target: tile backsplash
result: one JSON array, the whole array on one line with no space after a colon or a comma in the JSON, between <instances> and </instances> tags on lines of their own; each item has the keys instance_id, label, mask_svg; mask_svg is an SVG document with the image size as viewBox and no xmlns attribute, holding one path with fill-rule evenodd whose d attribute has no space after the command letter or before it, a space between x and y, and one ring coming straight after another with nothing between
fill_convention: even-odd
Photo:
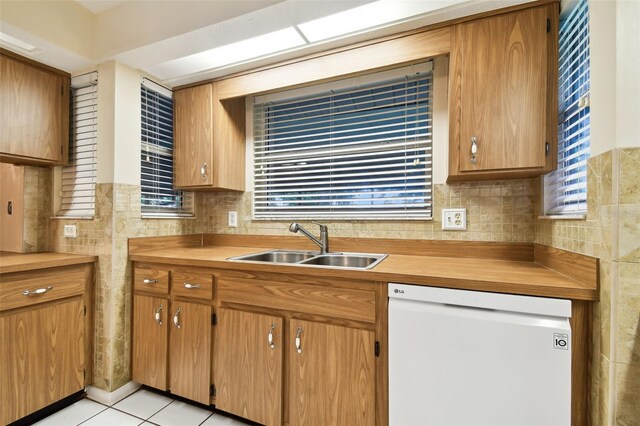
<instances>
[{"instance_id":1,"label":"tile backsplash","mask_svg":"<svg viewBox=\"0 0 640 426\"><path fill-rule=\"evenodd\" d=\"M535 235L534 205L535 189L535 179L445 184L434 185L433 196L433 220L379 221L347 220L337 221L325 220L321 222L328 224L331 236L354 237L417 239L503 241L532 242ZM202 193L199 202L198 231L205 233L227 233L273 235L287 235L291 220L252 220L252 192L243 193ZM467 231L441 231L441 213L443 208L467 208ZM229 211L238 211L238 228L227 227L227 215Z\"/></svg>"}]
</instances>

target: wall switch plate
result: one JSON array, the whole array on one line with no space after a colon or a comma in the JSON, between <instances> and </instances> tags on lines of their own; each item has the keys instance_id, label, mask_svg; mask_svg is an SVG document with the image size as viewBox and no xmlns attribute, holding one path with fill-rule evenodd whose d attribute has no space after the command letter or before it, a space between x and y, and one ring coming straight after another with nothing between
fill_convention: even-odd
<instances>
[{"instance_id":1,"label":"wall switch plate","mask_svg":"<svg viewBox=\"0 0 640 426\"><path fill-rule=\"evenodd\" d=\"M76 225L64 225L64 237L67 238L77 238L77 229Z\"/></svg>"},{"instance_id":2,"label":"wall switch plate","mask_svg":"<svg viewBox=\"0 0 640 426\"><path fill-rule=\"evenodd\" d=\"M228 226L231 227L237 227L237 212L235 211L229 211L228 214Z\"/></svg>"},{"instance_id":3,"label":"wall switch plate","mask_svg":"<svg viewBox=\"0 0 640 426\"><path fill-rule=\"evenodd\" d=\"M466 230L466 209L463 208L459 209L442 209L442 230Z\"/></svg>"}]
</instances>

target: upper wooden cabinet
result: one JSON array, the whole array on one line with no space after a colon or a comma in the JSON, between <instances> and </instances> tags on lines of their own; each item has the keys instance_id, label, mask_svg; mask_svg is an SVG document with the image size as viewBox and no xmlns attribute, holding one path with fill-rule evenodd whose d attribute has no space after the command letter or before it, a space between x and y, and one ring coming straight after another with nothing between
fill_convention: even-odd
<instances>
[{"instance_id":1,"label":"upper wooden cabinet","mask_svg":"<svg viewBox=\"0 0 640 426\"><path fill-rule=\"evenodd\" d=\"M542 175L554 169L556 162L557 138L557 43L558 4L550 4L545 6L532 8L477 20L456 25L452 34L449 106L450 120L449 181L478 180L514 177L530 177Z\"/></svg>"},{"instance_id":2,"label":"upper wooden cabinet","mask_svg":"<svg viewBox=\"0 0 640 426\"><path fill-rule=\"evenodd\" d=\"M218 97L216 82L174 91L174 184L176 188L196 190L244 190L245 162L245 100L242 98L220 101Z\"/></svg>"},{"instance_id":3,"label":"upper wooden cabinet","mask_svg":"<svg viewBox=\"0 0 640 426\"><path fill-rule=\"evenodd\" d=\"M0 129L0 158L3 162L45 164L66 164L69 138L69 90L70 80L69 75L45 66L40 66L32 61L9 52L0 49Z\"/></svg>"}]
</instances>

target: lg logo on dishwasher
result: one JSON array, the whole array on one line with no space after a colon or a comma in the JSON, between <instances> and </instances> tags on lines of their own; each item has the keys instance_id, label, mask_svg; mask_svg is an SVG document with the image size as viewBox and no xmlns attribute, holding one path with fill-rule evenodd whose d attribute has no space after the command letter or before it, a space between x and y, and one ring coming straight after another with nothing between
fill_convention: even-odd
<instances>
[{"instance_id":1,"label":"lg logo on dishwasher","mask_svg":"<svg viewBox=\"0 0 640 426\"><path fill-rule=\"evenodd\" d=\"M568 350L568 334L554 333L553 337L554 343L554 349L567 350Z\"/></svg>"}]
</instances>

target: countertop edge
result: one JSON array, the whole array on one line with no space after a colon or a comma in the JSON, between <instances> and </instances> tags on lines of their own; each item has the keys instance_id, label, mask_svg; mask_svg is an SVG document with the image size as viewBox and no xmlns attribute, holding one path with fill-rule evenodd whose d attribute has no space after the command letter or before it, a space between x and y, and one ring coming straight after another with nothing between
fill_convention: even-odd
<instances>
[{"instance_id":1,"label":"countertop edge","mask_svg":"<svg viewBox=\"0 0 640 426\"><path fill-rule=\"evenodd\" d=\"M98 255L88 255L70 254L58 253L49 253L56 256L48 259L35 260L13 265L0 265L0 274L4 275L5 274L45 269L57 267L67 266L90 263L95 263L98 259ZM33 254L43 255L47 253L35 253ZM27 256L30 254L24 254Z\"/></svg>"},{"instance_id":2,"label":"countertop edge","mask_svg":"<svg viewBox=\"0 0 640 426\"><path fill-rule=\"evenodd\" d=\"M465 279L391 272L384 272L373 270L362 270L322 268L323 275L336 278L383 282L395 282L470 290L545 297L562 298L576 300L599 301L599 290L587 287L578 281L554 270L532 262L523 262L551 271L556 274L575 283L576 287L546 286L534 284L518 283L511 281L471 280ZM179 257L173 257L161 256L155 251L141 252L129 255L129 260L139 262L169 264L180 266L189 266L229 270L280 273L303 274L307 268L301 271L301 266L297 266L236 262L226 260L190 259ZM509 285L509 290L505 291L499 287Z\"/></svg>"}]
</instances>

